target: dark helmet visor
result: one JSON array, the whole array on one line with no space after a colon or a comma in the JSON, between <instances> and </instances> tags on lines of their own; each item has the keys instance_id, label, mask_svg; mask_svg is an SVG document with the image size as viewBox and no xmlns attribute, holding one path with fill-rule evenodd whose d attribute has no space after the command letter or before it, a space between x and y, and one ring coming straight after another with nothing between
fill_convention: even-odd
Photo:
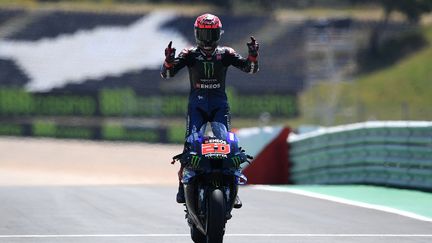
<instances>
[{"instance_id":1,"label":"dark helmet visor","mask_svg":"<svg viewBox=\"0 0 432 243\"><path fill-rule=\"evenodd\" d=\"M207 42L214 42L219 41L221 35L221 31L220 28L213 28L209 29L199 28L195 28L195 35L197 39L197 40Z\"/></svg>"}]
</instances>

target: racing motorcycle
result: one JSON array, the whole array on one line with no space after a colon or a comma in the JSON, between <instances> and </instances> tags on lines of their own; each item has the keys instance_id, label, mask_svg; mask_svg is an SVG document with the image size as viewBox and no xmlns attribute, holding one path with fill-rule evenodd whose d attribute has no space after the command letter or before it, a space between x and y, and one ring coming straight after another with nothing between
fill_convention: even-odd
<instances>
[{"instance_id":1,"label":"racing motorcycle","mask_svg":"<svg viewBox=\"0 0 432 243\"><path fill-rule=\"evenodd\" d=\"M185 165L182 176L185 193L186 218L190 229L192 240L196 243L222 243L225 230L226 222L232 217L231 212L234 207L235 200L237 196L238 186L247 183L247 178L241 172L241 167L243 163L250 163L251 156L245 154L244 150L238 146L238 140L235 134L227 131L224 125L219 123L212 124L213 136L202 136L203 132L194 133L186 139L187 149L183 153L173 157L173 161L178 160Z\"/></svg>"}]
</instances>

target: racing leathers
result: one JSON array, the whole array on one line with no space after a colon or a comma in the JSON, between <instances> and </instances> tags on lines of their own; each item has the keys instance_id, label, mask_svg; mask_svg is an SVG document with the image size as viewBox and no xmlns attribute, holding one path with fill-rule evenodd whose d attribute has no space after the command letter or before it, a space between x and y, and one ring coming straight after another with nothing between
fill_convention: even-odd
<instances>
[{"instance_id":1,"label":"racing leathers","mask_svg":"<svg viewBox=\"0 0 432 243\"><path fill-rule=\"evenodd\" d=\"M165 62L162 66L160 75L164 78L169 78L174 76L186 65L189 71L190 89L186 130L186 137L195 132L199 132L202 126L208 122L218 122L224 124L228 131L230 130L230 117L228 101L225 91L225 80L228 67L231 65L247 73L256 73L258 70L258 64L257 57L251 56L244 58L236 52L231 47L217 47L209 56L198 47L187 48L182 50L180 54L170 62Z\"/></svg>"}]
</instances>

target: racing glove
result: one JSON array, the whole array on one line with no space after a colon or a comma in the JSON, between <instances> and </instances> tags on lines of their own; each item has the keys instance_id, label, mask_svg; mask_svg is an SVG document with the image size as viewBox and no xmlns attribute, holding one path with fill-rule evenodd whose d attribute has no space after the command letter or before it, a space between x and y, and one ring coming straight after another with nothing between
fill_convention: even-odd
<instances>
[{"instance_id":1,"label":"racing glove","mask_svg":"<svg viewBox=\"0 0 432 243\"><path fill-rule=\"evenodd\" d=\"M248 55L248 60L252 62L256 62L258 57L259 44L253 36L251 36L251 42L247 43L248 51L249 57Z\"/></svg>"},{"instance_id":2,"label":"racing glove","mask_svg":"<svg viewBox=\"0 0 432 243\"><path fill-rule=\"evenodd\" d=\"M171 68L173 66L174 62L176 49L172 47L172 41L170 41L170 42L165 50L165 57L164 66L167 68Z\"/></svg>"}]
</instances>

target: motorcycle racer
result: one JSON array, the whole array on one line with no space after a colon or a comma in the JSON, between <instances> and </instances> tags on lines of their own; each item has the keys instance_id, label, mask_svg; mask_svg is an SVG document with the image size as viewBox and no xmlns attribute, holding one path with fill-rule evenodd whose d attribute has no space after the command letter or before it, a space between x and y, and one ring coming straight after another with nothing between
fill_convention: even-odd
<instances>
[{"instance_id":1,"label":"motorcycle racer","mask_svg":"<svg viewBox=\"0 0 432 243\"><path fill-rule=\"evenodd\" d=\"M176 49L172 47L172 41L165 50L165 60L161 68L161 76L166 79L173 77L183 68L187 67L189 72L190 86L189 100L186 127L186 138L192 134L200 132L201 127L208 122L216 122L224 124L227 130L230 131L230 119L229 106L225 89L225 82L227 70L231 65L247 73L255 74L258 70L258 55L259 45L255 38L251 36L251 41L247 43L248 51L248 57L244 58L230 47L219 46L219 41L223 32L221 20L215 15L207 13L197 17L194 26L194 33L196 42L196 46L183 49L177 57L175 57ZM182 165L179 172L179 189L176 199L178 203L185 203L183 186L181 183L181 176L184 165ZM237 202L237 207L241 207L241 202ZM187 147L185 142L185 152Z\"/></svg>"}]
</instances>

